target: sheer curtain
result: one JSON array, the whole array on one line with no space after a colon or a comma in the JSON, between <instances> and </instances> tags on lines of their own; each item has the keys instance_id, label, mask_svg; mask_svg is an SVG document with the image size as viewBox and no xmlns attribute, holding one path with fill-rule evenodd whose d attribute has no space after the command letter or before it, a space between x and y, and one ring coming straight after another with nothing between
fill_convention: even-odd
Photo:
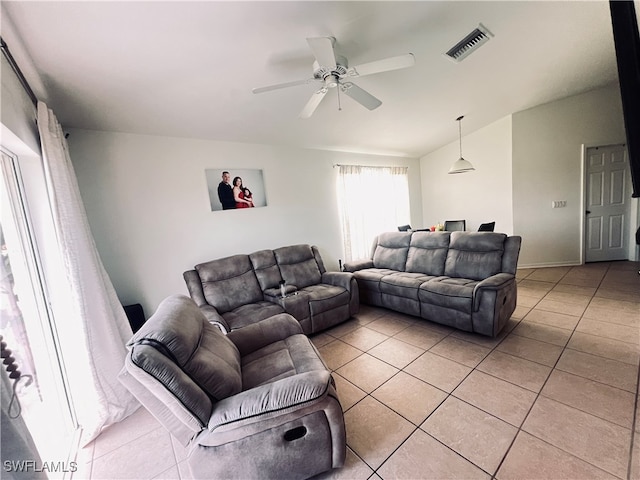
<instances>
[{"instance_id":1,"label":"sheer curtain","mask_svg":"<svg viewBox=\"0 0 640 480\"><path fill-rule=\"evenodd\" d=\"M350 165L340 165L337 183L338 201L341 214L345 261L367 257L370 253L373 239L379 233L396 230L399 225L410 224L410 215L407 167L381 167Z\"/></svg>"},{"instance_id":2,"label":"sheer curtain","mask_svg":"<svg viewBox=\"0 0 640 480\"><path fill-rule=\"evenodd\" d=\"M37 115L48 194L54 222L59 253L59 264L66 281L56 282L51 306L68 379L68 387L78 422L82 428L82 442L87 443L98 435L101 429L126 417L139 407L139 402L118 382L117 375L123 364L126 353L125 344L132 334L127 318L97 252L82 201L63 131L54 114L43 102L38 102Z\"/></svg>"}]
</instances>

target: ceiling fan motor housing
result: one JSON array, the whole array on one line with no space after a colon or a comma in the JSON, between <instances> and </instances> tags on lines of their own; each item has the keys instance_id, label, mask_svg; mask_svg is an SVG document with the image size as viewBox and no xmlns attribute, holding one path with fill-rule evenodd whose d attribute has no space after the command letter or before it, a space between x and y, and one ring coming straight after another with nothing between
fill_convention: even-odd
<instances>
[{"instance_id":1,"label":"ceiling fan motor housing","mask_svg":"<svg viewBox=\"0 0 640 480\"><path fill-rule=\"evenodd\" d=\"M339 79L345 76L348 70L348 61L345 57L338 55L335 56L336 62L335 68L319 65L318 61L314 61L313 66L314 74L314 78L325 81L325 86L334 87L337 85ZM335 84L328 84L335 82Z\"/></svg>"}]
</instances>

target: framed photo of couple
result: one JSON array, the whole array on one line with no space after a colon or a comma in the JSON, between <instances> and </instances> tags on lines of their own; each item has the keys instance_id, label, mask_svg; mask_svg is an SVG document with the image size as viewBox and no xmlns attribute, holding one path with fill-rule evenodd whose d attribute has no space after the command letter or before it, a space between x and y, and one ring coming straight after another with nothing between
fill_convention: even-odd
<instances>
[{"instance_id":1,"label":"framed photo of couple","mask_svg":"<svg viewBox=\"0 0 640 480\"><path fill-rule=\"evenodd\" d=\"M262 170L254 169L241 169L228 167L230 168L205 169L205 173L210 201L211 211L217 211L243 209L250 208L263 207L267 206L266 195Z\"/></svg>"}]
</instances>

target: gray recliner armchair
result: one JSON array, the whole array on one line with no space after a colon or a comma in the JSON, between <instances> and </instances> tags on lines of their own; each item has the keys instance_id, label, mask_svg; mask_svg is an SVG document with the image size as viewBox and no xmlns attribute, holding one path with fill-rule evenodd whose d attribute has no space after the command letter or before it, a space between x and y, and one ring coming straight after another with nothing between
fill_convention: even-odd
<instances>
[{"instance_id":1,"label":"gray recliner armchair","mask_svg":"<svg viewBox=\"0 0 640 480\"><path fill-rule=\"evenodd\" d=\"M302 332L299 322L287 314L280 314L225 334L209 322L194 302L186 296L174 295L164 300L156 312L130 340L125 365L119 376L120 380L169 432L188 449L188 463L194 478L306 478L343 465L346 452L346 440L343 415L332 376L314 346Z\"/></svg>"}]
</instances>

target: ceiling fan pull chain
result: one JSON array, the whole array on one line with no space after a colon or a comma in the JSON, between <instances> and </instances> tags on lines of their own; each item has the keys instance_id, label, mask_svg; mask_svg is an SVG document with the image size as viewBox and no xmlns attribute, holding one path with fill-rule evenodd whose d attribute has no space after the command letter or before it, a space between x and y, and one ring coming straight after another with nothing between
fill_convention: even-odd
<instances>
[{"instance_id":1,"label":"ceiling fan pull chain","mask_svg":"<svg viewBox=\"0 0 640 480\"><path fill-rule=\"evenodd\" d=\"M340 86L339 84L337 90L336 88L337 94L338 105L338 109L339 111L343 110L341 108L340 89L341 91Z\"/></svg>"}]
</instances>

